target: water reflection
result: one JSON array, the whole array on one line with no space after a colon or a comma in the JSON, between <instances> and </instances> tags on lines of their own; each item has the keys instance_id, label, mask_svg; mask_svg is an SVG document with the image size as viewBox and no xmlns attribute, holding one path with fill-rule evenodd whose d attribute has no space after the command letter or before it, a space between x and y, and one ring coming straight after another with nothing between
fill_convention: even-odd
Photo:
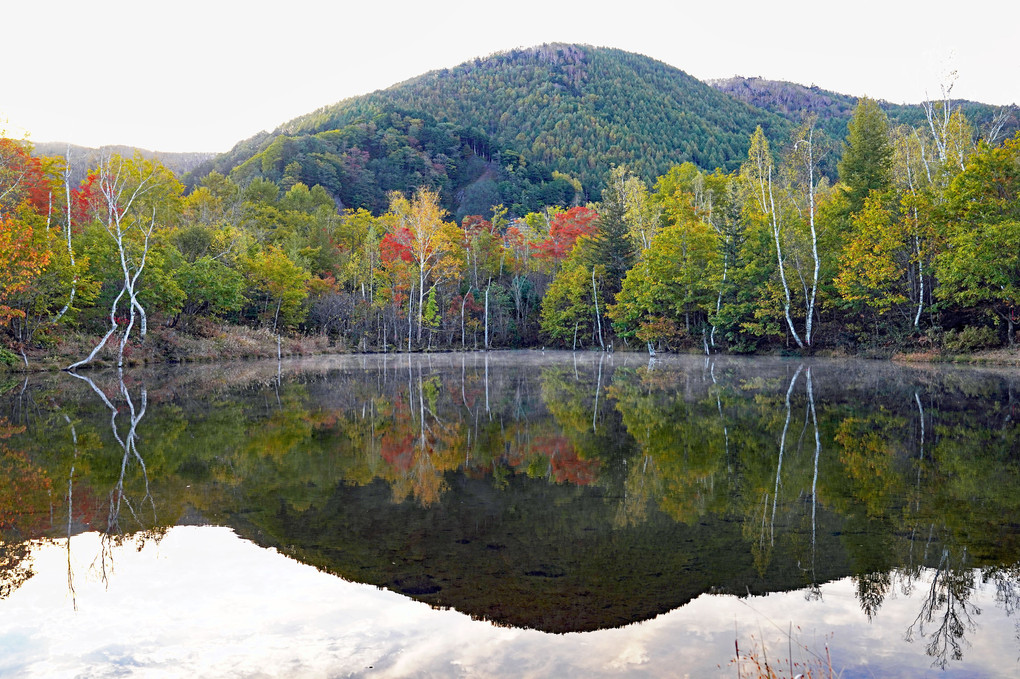
<instances>
[{"instance_id":1,"label":"water reflection","mask_svg":"<svg viewBox=\"0 0 1020 679\"><path fill-rule=\"evenodd\" d=\"M911 597L918 610L899 632L923 647L936 667L959 665L982 620L973 594L984 582L995 588L997 605L1009 617L1016 611L1019 489L1016 377L992 372L903 368L855 362L664 358L648 361L624 355L465 355L364 357L135 375L65 376L9 385L0 402L0 448L5 474L0 496L0 595L8 596L32 576L30 539L65 539L90 528L102 534L95 570L105 580L114 546L127 535L156 540L174 523L216 523L317 568L496 623L556 632L597 630L654 618L709 593L741 595L795 590L807 602L826 607L824 583L846 579L865 618L880 623L893 596ZM68 586L75 587L68 551Z\"/></svg>"},{"instance_id":2,"label":"water reflection","mask_svg":"<svg viewBox=\"0 0 1020 679\"><path fill-rule=\"evenodd\" d=\"M87 577L87 564L76 563L80 585L78 614L41 616L39 610L59 612L67 608L60 577L61 547L36 549L40 574L0 606L0 676L39 677L90 675L196 677L302 676L435 676L538 677L557 676L748 677L753 666L745 660L739 667L731 662L736 634L743 654L765 645L771 664L784 663L789 648L787 620L794 620L793 661L806 665L830 646L833 667L842 670L840 676L925 677L1014 676L1016 647L1009 633L974 635L964 661L951 663L947 671L929 670L923 644L902 642L902 633L917 613L916 597L893 597L875 623L865 623L847 578L821 585L825 609L793 592L751 598L703 595L683 607L643 623L577 635L555 635L478 623L454 610L436 610L392 592L337 579L238 538L225 528L172 528L159 545L117 547L118 573L109 589ZM1011 620L995 601L995 585L979 583L972 598L982 609L982 625L988 630L1010 630ZM96 552L97 535L89 533L73 537L75 554Z\"/></svg>"}]
</instances>

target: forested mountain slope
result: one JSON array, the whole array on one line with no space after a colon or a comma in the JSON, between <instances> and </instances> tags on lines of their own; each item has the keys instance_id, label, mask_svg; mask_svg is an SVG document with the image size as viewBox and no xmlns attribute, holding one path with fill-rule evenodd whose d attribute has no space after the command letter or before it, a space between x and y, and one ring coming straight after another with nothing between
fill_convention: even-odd
<instances>
[{"instance_id":1,"label":"forested mountain slope","mask_svg":"<svg viewBox=\"0 0 1020 679\"><path fill-rule=\"evenodd\" d=\"M610 166L624 164L647 181L688 160L706 169L736 169L746 156L747 140L759 124L774 138L783 138L793 126L785 118L744 103L672 67L651 58L615 49L559 44L499 53L421 76L371 94L342 101L286 123L275 132L250 139L195 171L196 180L214 169L242 181L258 176L285 183L321 184L347 207L382 208L387 190L409 190L425 183L441 190L445 204L459 214L481 211L500 201L517 214L557 201L569 204L579 181L585 195L596 198Z\"/></svg>"},{"instance_id":2,"label":"forested mountain slope","mask_svg":"<svg viewBox=\"0 0 1020 679\"><path fill-rule=\"evenodd\" d=\"M821 128L833 139L843 139L847 132L847 125L859 98L811 86L754 77L735 77L709 81L709 85L746 103L797 122L806 114L816 114ZM954 101L984 138L992 138L993 142L1012 137L1020 130L1020 118L1016 106L1002 107L970 101ZM924 108L918 104L896 104L881 100L880 105L893 125L903 124L916 127L926 123ZM1002 120L997 118L1002 113Z\"/></svg>"}]
</instances>

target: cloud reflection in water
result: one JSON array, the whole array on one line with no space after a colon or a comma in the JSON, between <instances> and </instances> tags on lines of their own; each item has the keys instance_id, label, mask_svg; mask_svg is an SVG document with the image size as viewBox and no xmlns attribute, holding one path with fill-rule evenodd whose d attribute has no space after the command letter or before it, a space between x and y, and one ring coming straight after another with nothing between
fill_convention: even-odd
<instances>
[{"instance_id":1,"label":"cloud reflection in water","mask_svg":"<svg viewBox=\"0 0 1020 679\"><path fill-rule=\"evenodd\" d=\"M731 665L735 627L745 648L753 637L765 641L772 656L787 655L784 631L792 624L798 640L822 654L828 637L841 676L916 676L931 665L922 641L907 642L903 635L919 611L919 595L889 597L872 623L866 624L850 578L821 586L824 606L797 591L747 599L707 595L655 619L617 629L560 635L494 626L451 610L438 610L386 590L342 580L239 538L228 527L174 527L158 542L148 541L140 548L130 540L113 550L113 574L106 586L89 568L102 547L97 533L74 536L71 549L78 611L74 611L66 583L67 553L61 543L35 546L34 577L0 604L0 676L39 677L325 677L488 676L533 677L566 676L735 677L737 669ZM973 596L981 611L964 663L954 663L947 672L929 668L932 677L1008 676L1002 670L1016 670L1017 643L1013 622L994 602L994 589L981 585Z\"/></svg>"}]
</instances>

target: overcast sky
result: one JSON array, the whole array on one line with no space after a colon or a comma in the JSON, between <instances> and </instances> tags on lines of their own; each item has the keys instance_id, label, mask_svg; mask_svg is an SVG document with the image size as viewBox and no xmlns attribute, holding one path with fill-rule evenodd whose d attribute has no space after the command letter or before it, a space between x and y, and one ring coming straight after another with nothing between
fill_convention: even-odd
<instances>
[{"instance_id":1,"label":"overcast sky","mask_svg":"<svg viewBox=\"0 0 1020 679\"><path fill-rule=\"evenodd\" d=\"M548 42L575 42L619 48L652 56L702 79L744 75L799 82L841 92L912 103L939 92L939 71L958 70L954 96L996 104L1020 102L1016 39L1020 4L1012 0L972 0L965 2L874 0L840 3L800 0L708 2L624 0L575 3L527 0L508 2L437 0L430 2L353 2L194 0L160 3L131 0L5 0L0 6L0 24L6 28L0 47L0 129L36 141L66 141L90 146L117 143L164 151L226 151L238 141L324 105L493 52Z\"/></svg>"}]
</instances>

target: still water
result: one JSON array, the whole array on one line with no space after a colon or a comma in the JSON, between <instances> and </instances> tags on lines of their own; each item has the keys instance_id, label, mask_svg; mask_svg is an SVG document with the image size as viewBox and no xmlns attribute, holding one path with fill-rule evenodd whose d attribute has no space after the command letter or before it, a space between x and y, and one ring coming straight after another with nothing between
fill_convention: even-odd
<instances>
[{"instance_id":1,"label":"still water","mask_svg":"<svg viewBox=\"0 0 1020 679\"><path fill-rule=\"evenodd\" d=\"M674 357L522 352L352 357L22 378L0 382L0 676L55 677L637 676L754 677L767 666L781 676L1011 677L1020 674L1020 380L1016 372L847 361Z\"/></svg>"}]
</instances>

